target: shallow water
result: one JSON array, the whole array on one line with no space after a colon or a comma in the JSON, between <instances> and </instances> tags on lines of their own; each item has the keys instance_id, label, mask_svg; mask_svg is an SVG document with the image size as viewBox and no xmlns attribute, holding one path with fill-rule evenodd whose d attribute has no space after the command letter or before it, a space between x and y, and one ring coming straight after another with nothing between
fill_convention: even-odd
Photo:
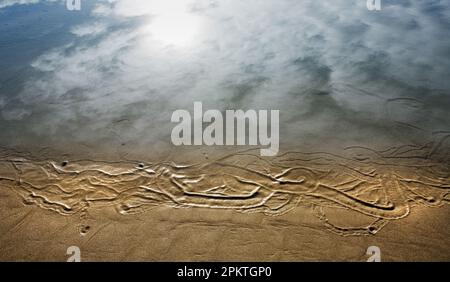
<instances>
[{"instance_id":1,"label":"shallow water","mask_svg":"<svg viewBox=\"0 0 450 282\"><path fill-rule=\"evenodd\" d=\"M382 11L368 11L363 0L310 1L287 0L245 1L174 0L162 1L121 0L109 1L82 1L81 11L67 11L63 1L0 1L0 180L0 200L5 208L0 211L0 260L62 260L68 245L78 243L89 260L222 259L319 260L363 260L368 245L381 246L389 260L449 260L450 115L450 59L449 52L450 6L442 1L384 1ZM217 146L175 147L171 141L171 114L178 109L191 111L194 102L202 102L205 110L280 110L280 154L272 158L259 157L259 148Z\"/></svg>"}]
</instances>

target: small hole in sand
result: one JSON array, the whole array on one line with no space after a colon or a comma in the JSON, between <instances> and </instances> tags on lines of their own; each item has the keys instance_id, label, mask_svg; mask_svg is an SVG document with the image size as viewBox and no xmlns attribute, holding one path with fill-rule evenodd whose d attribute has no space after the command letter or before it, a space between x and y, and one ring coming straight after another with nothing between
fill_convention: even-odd
<instances>
[{"instance_id":1,"label":"small hole in sand","mask_svg":"<svg viewBox=\"0 0 450 282\"><path fill-rule=\"evenodd\" d=\"M87 225L86 226L82 226L80 232L80 233L84 235L88 233L91 227Z\"/></svg>"}]
</instances>

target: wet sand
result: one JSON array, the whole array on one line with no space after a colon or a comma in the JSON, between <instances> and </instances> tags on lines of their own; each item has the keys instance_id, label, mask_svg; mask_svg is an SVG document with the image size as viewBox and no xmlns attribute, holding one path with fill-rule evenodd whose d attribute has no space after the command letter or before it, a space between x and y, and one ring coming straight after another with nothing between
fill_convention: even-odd
<instances>
[{"instance_id":1,"label":"wet sand","mask_svg":"<svg viewBox=\"0 0 450 282\"><path fill-rule=\"evenodd\" d=\"M391 223L376 235L345 237L329 232L317 218L311 215L311 209L299 207L290 213L277 217L268 217L261 214L244 214L233 211L227 211L203 209L177 209L160 207L146 213L134 216L118 215L113 208L93 213L88 221L92 226L90 232L84 236L80 236L79 229L81 223L78 217L62 217L50 211L36 208L32 206L23 207L20 197L8 191L1 190L2 205L7 204L2 211L0 260L5 261L67 261L66 249L70 246L75 245L80 247L82 261L267 261L366 261L369 257L366 253L367 248L374 245L381 248L382 261L450 261L450 229L448 222L450 207L435 209L423 208L415 209L407 219Z\"/></svg>"},{"instance_id":2,"label":"wet sand","mask_svg":"<svg viewBox=\"0 0 450 282\"><path fill-rule=\"evenodd\" d=\"M66 261L68 246L79 246L83 261L304 261L367 261L366 249L372 246L380 247L383 261L448 261L450 257L450 228L448 224L450 195L449 169L446 152L439 142L422 146L412 145L400 146L378 151L363 147L349 147L340 154L322 152L286 152L274 158L261 158L253 149L204 160L176 163L166 160L158 162L80 160L72 159L62 161L37 157L11 150L2 150L0 200L3 207L1 211L0 261Z\"/></svg>"}]
</instances>

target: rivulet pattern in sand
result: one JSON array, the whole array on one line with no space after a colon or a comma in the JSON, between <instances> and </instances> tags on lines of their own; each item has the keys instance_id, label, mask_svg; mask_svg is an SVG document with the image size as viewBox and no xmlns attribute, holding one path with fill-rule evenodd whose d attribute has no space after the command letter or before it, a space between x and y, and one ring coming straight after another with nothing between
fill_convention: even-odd
<instances>
[{"instance_id":1,"label":"rivulet pattern in sand","mask_svg":"<svg viewBox=\"0 0 450 282\"><path fill-rule=\"evenodd\" d=\"M325 227L341 235L356 235L375 234L390 221L404 219L417 204L436 208L450 202L450 168L447 155L441 153L442 140L421 146L408 145L377 151L362 147L349 147L340 155L323 152L286 152L275 158L262 158L257 155L258 150L250 150L229 155L207 162L182 165L168 162L154 163L123 161L113 162L86 160L56 162L51 160L38 160L17 151L3 150L1 154L1 168L0 185L12 189L21 195L24 204L38 206L66 216L87 216L90 210L113 206L122 214L142 213L156 206L164 205L176 208L192 208L231 209L243 212L257 212L275 216L288 212L299 205L312 206L312 215L318 216L323 222ZM324 208L344 209L374 218L370 224L362 226L355 225L341 226L333 223L327 216ZM81 228L80 233L88 233L88 229Z\"/></svg>"}]
</instances>

